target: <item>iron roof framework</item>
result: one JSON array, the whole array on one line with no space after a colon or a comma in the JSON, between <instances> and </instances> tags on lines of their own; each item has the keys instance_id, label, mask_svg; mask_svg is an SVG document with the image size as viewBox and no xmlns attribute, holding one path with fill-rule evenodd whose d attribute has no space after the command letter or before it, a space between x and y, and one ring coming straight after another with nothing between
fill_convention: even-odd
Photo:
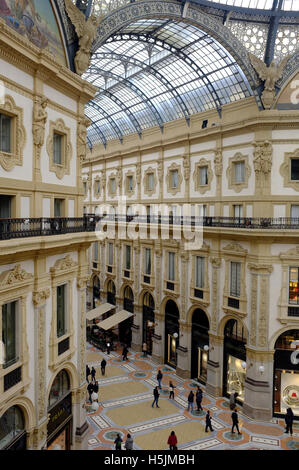
<instances>
[{"instance_id":1,"label":"iron roof framework","mask_svg":"<svg viewBox=\"0 0 299 470\"><path fill-rule=\"evenodd\" d=\"M93 121L88 133L88 144L90 148L100 141L106 146L107 141L118 138L122 143L123 136L137 132L140 137L143 130L150 127L159 126L163 133L163 123L183 118L188 122L192 114L211 109L216 109L221 117L221 108L225 104L251 96L255 96L260 107L259 97L262 91L259 79L238 60L240 52L234 53L234 45L227 47L212 34L184 20L184 12L188 2L181 2L180 18L152 15L139 19L137 14L128 21L126 15L126 7L117 11L118 17L125 20L114 26L116 15L111 14L106 17L106 24L99 28L90 67L83 77L99 88L96 97L87 105L86 115ZM269 64L273 59L275 40L280 22L285 21L288 16L299 17L299 11L290 11L296 2L291 0L258 0L267 10L256 10L257 0L223 0L212 2L205 0L192 0L191 4L202 14L205 10L220 18L223 25L234 15L241 21L258 21L258 15L268 27L264 61ZM97 1L89 2L85 0L85 8L94 11ZM142 2L130 2L139 7ZM241 1L246 8L240 6ZM109 23L110 30L105 27Z\"/></svg>"}]
</instances>

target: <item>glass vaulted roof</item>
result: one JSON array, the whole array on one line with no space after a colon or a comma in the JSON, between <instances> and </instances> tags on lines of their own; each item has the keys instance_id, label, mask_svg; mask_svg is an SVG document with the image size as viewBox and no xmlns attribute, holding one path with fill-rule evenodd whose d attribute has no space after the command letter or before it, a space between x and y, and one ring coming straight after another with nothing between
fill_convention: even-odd
<instances>
[{"instance_id":1,"label":"glass vaulted roof","mask_svg":"<svg viewBox=\"0 0 299 470\"><path fill-rule=\"evenodd\" d=\"M89 146L99 141L105 144L108 140L117 138L122 140L123 136L136 132L140 135L143 129L159 125L162 130L164 123L181 118L188 120L191 114L215 108L220 110L223 105L249 96L253 93L247 80L239 66L228 52L213 38L196 27L178 21L158 19L144 19L131 24L112 36L93 54L90 67L83 77L98 88L95 98L87 105L86 114L92 121L89 131Z\"/></svg>"},{"instance_id":2,"label":"glass vaulted roof","mask_svg":"<svg viewBox=\"0 0 299 470\"><path fill-rule=\"evenodd\" d=\"M216 3L238 7L254 9L271 10L273 7L273 0L212 0L212 3ZM294 11L298 10L299 0L283 0L282 3L281 9L288 11Z\"/></svg>"}]
</instances>

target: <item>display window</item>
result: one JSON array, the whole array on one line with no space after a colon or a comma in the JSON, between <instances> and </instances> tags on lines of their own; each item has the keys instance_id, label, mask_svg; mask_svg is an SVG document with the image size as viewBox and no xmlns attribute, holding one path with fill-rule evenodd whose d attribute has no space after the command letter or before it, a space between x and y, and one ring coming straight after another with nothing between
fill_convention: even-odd
<instances>
[{"instance_id":1,"label":"display window","mask_svg":"<svg viewBox=\"0 0 299 470\"><path fill-rule=\"evenodd\" d=\"M207 352L200 348L198 348L198 379L199 377L200 381L205 382L207 381L207 366L208 356Z\"/></svg>"},{"instance_id":2,"label":"display window","mask_svg":"<svg viewBox=\"0 0 299 470\"><path fill-rule=\"evenodd\" d=\"M228 394L231 394L233 392L238 392L238 400L244 402L244 386L246 374L246 366L244 369L245 362L238 358L228 354L227 369L227 380L226 389Z\"/></svg>"},{"instance_id":3,"label":"display window","mask_svg":"<svg viewBox=\"0 0 299 470\"><path fill-rule=\"evenodd\" d=\"M299 416L299 371L285 370L278 370L278 368L275 372L274 389L274 412L279 413L286 414L287 408L291 408L295 416Z\"/></svg>"},{"instance_id":4,"label":"display window","mask_svg":"<svg viewBox=\"0 0 299 470\"><path fill-rule=\"evenodd\" d=\"M18 406L14 406L9 408L0 419L0 450L11 448L15 448L26 449L26 442L25 423L23 414L21 410Z\"/></svg>"},{"instance_id":5,"label":"display window","mask_svg":"<svg viewBox=\"0 0 299 470\"><path fill-rule=\"evenodd\" d=\"M177 352L176 354L177 340L172 335L168 334L168 363L172 365L176 366L177 360Z\"/></svg>"}]
</instances>

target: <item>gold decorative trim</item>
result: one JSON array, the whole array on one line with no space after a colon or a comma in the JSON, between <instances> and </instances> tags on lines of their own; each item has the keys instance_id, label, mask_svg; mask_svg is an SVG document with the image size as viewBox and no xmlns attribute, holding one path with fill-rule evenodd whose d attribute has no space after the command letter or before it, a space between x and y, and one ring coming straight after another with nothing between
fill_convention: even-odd
<instances>
[{"instance_id":1,"label":"gold decorative trim","mask_svg":"<svg viewBox=\"0 0 299 470\"><path fill-rule=\"evenodd\" d=\"M196 163L194 172L193 173L193 179L195 186L195 190L199 192L201 193L199 194L204 194L211 189L211 182L213 178L213 172L211 166L211 161L204 158L201 158L199 162ZM201 185L200 182L200 169L207 167L208 183L205 185Z\"/></svg>"},{"instance_id":2,"label":"gold decorative trim","mask_svg":"<svg viewBox=\"0 0 299 470\"><path fill-rule=\"evenodd\" d=\"M3 104L0 103L0 112L12 118L11 141L11 153L0 151L0 163L2 167L5 171L11 171L16 165L21 166L23 165L23 157L24 149L26 142L26 131L24 125L24 113L22 108L16 106L14 99L9 95L5 95Z\"/></svg>"},{"instance_id":3,"label":"gold decorative trim","mask_svg":"<svg viewBox=\"0 0 299 470\"><path fill-rule=\"evenodd\" d=\"M246 188L248 188L248 180L251 174L251 169L248 163L248 155L244 155L239 152L237 152L233 157L229 158L228 165L226 172L227 179L228 183L228 188L233 190L238 193L242 190ZM244 182L235 182L234 175L234 164L240 162L244 162L245 168Z\"/></svg>"},{"instance_id":4,"label":"gold decorative trim","mask_svg":"<svg viewBox=\"0 0 299 470\"><path fill-rule=\"evenodd\" d=\"M70 162L72 158L73 149L71 144L70 129L65 124L63 120L60 118L55 121L50 121L49 126L49 134L46 145L47 151L49 158L49 171L54 172L58 179L62 179L66 175L70 175ZM54 163L53 156L53 147L54 133L55 131L63 136L62 160L61 164Z\"/></svg>"},{"instance_id":5,"label":"gold decorative trim","mask_svg":"<svg viewBox=\"0 0 299 470\"><path fill-rule=\"evenodd\" d=\"M181 165L178 164L174 162L169 166L168 165L167 172L166 180L167 186L167 191L173 195L176 195L181 190L181 186L183 179L181 171ZM171 185L171 173L176 170L178 171L178 184L177 188L173 188Z\"/></svg>"},{"instance_id":6,"label":"gold decorative trim","mask_svg":"<svg viewBox=\"0 0 299 470\"><path fill-rule=\"evenodd\" d=\"M291 159L294 158L298 158L299 160L299 148L292 152L286 152L284 155L284 162L281 164L280 169L280 173L283 178L283 186L291 188L298 192L299 190L299 181L296 180L292 181L291 178Z\"/></svg>"}]
</instances>

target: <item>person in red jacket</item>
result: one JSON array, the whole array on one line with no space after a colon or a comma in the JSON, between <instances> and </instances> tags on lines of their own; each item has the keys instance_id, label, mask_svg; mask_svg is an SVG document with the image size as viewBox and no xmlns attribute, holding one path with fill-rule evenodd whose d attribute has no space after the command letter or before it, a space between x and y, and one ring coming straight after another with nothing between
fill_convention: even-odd
<instances>
[{"instance_id":1,"label":"person in red jacket","mask_svg":"<svg viewBox=\"0 0 299 470\"><path fill-rule=\"evenodd\" d=\"M177 438L174 431L172 431L168 439L168 443L170 450L177 450Z\"/></svg>"}]
</instances>

